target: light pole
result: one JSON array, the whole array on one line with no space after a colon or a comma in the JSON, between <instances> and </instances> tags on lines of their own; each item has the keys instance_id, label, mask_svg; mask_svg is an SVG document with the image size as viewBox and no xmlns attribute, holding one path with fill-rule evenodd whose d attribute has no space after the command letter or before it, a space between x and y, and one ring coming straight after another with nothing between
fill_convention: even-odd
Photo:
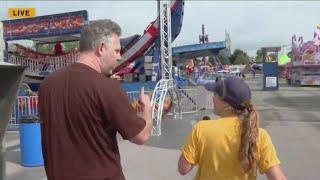
<instances>
[{"instance_id":1,"label":"light pole","mask_svg":"<svg viewBox=\"0 0 320 180\"><path fill-rule=\"evenodd\" d=\"M209 42L208 38L208 34L205 34L205 28L203 23L202 26L202 33L203 34L199 35L199 40L200 44L205 44ZM204 61L204 66L205 72L203 73L206 73L206 57L203 57Z\"/></svg>"}]
</instances>

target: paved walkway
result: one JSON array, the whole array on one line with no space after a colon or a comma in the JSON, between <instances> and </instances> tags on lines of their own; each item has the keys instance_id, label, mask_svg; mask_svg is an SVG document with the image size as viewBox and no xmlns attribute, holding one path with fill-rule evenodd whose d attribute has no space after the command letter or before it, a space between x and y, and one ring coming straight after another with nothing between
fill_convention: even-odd
<instances>
[{"instance_id":1,"label":"paved walkway","mask_svg":"<svg viewBox=\"0 0 320 180\"><path fill-rule=\"evenodd\" d=\"M320 158L319 154L320 150L320 145L319 141L320 137L320 88L312 87L281 87L279 91L261 91L260 80L252 79L247 80L253 91L254 104L259 111L261 119L260 125L270 133L288 179L293 180L312 180L319 179L320 173ZM119 140L119 145L121 153L123 167L125 175L128 180L166 180L193 179L196 173L196 169L184 177L178 175L177 168L177 161L180 154L180 149L192 127L203 115L209 115L215 117L208 111L202 111L198 114L188 115L184 115L182 119L174 119L166 118L163 123L162 130L162 136L158 137L152 137L150 141L144 146L137 146L127 141ZM7 161L7 174L8 180L39 180L46 179L43 167L33 168L27 168L19 166L20 156L18 134L9 132L6 138L7 151L6 155ZM266 179L262 175L259 179Z\"/></svg>"}]
</instances>

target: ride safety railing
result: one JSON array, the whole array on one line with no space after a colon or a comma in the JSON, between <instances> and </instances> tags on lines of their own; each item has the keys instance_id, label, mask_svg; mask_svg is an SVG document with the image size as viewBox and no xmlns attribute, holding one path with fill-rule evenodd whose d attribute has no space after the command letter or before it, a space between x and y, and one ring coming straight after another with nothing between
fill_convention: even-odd
<instances>
[{"instance_id":1,"label":"ride safety railing","mask_svg":"<svg viewBox=\"0 0 320 180\"><path fill-rule=\"evenodd\" d=\"M181 114L195 113L203 109L212 109L213 107L212 102L212 98L213 94L207 91L203 87L199 87L196 89L178 89L180 96L179 95ZM9 122L9 127L19 125L21 118L25 116L38 116L38 96L18 96L14 105L12 114L11 118ZM131 91L126 93L133 107L136 111L138 113L142 112L142 110L138 100L139 100L140 91ZM164 114L169 113L169 114L173 112L172 103L172 98L169 93L168 93L164 103L163 108ZM153 91L144 91L151 97Z\"/></svg>"},{"instance_id":2,"label":"ride safety railing","mask_svg":"<svg viewBox=\"0 0 320 180\"><path fill-rule=\"evenodd\" d=\"M14 64L25 66L26 66L26 74L36 75L43 76L41 75L46 75L56 70L60 69L69 65L77 61L77 60L79 56L79 52L73 52L59 56L52 56L36 58L32 58L20 56L12 54L8 54L8 62Z\"/></svg>"},{"instance_id":3,"label":"ride safety railing","mask_svg":"<svg viewBox=\"0 0 320 180\"><path fill-rule=\"evenodd\" d=\"M23 117L28 116L38 116L38 96L18 96L14 105L11 118L9 121L9 126L12 125L17 125L20 123L20 119Z\"/></svg>"}]
</instances>

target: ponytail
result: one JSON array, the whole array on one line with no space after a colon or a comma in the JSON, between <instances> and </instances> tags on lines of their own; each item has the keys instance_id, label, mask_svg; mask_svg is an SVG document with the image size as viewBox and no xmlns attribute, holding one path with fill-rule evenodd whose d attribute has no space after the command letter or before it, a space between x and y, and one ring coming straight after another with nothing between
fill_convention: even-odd
<instances>
[{"instance_id":1,"label":"ponytail","mask_svg":"<svg viewBox=\"0 0 320 180\"><path fill-rule=\"evenodd\" d=\"M241 139L239 151L239 157L238 157L243 168L245 172L253 172L254 176L256 176L257 171L258 147L257 140L258 142L259 128L259 120L257 112L256 112L251 103L250 100L244 102L243 106L245 107L246 112L242 119L241 130Z\"/></svg>"}]
</instances>

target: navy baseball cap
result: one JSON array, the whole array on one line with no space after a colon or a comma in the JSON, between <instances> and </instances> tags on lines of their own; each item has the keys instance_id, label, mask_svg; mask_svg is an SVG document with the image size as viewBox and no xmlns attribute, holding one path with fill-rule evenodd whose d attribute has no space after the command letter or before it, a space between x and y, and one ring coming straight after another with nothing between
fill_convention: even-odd
<instances>
[{"instance_id":1,"label":"navy baseball cap","mask_svg":"<svg viewBox=\"0 0 320 180\"><path fill-rule=\"evenodd\" d=\"M248 100L251 100L251 91L249 87L242 79L235 77L226 77L225 79L221 79L216 82L210 82L205 84L205 89L209 91L213 92L219 95L225 101L234 108L239 110L243 110L245 109L244 102Z\"/></svg>"}]
</instances>

